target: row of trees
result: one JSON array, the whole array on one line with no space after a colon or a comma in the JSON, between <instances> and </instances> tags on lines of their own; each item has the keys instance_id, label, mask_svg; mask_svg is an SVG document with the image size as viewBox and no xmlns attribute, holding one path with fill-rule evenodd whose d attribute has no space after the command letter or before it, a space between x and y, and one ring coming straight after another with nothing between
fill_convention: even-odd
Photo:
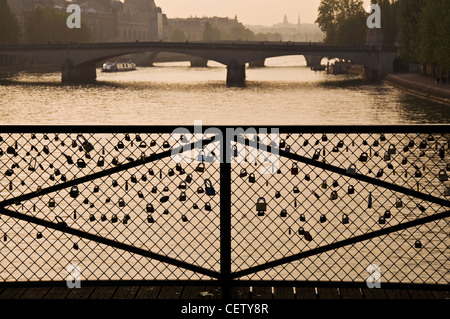
<instances>
[{"instance_id":1,"label":"row of trees","mask_svg":"<svg viewBox=\"0 0 450 319\"><path fill-rule=\"evenodd\" d=\"M26 17L23 35L21 35L19 24L16 17L9 7L6 0L0 0L0 44L15 44L19 43L36 44L41 44L51 42L59 42L63 43L74 42L85 43L90 41L91 35L91 30L83 21L80 29L71 29L67 27L67 19L71 13L49 8L43 8L37 7Z\"/></svg>"},{"instance_id":2,"label":"row of trees","mask_svg":"<svg viewBox=\"0 0 450 319\"><path fill-rule=\"evenodd\" d=\"M450 9L449 0L374 0L381 8L381 24L385 45L398 45L400 58L403 62L437 66L446 69L450 69L450 43L449 39L450 21ZM368 29L366 23L369 14L363 6L363 0L321 0L318 16L316 22L325 34L325 43L333 45L360 45L365 43Z\"/></svg>"}]
</instances>

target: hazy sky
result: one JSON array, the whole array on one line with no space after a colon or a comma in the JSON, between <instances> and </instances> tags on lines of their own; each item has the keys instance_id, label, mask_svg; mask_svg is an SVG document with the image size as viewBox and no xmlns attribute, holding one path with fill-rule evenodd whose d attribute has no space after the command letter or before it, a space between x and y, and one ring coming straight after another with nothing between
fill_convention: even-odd
<instances>
[{"instance_id":1,"label":"hazy sky","mask_svg":"<svg viewBox=\"0 0 450 319\"><path fill-rule=\"evenodd\" d=\"M298 19L298 15L300 15L302 23L313 23L317 17L317 9L321 0L155 0L156 5L162 8L163 12L170 18L185 18L191 16L195 16L199 17L206 16L216 16L233 18L236 14L240 23L253 25L257 24L264 25L271 25L282 22L284 15L287 15L288 21L292 23L296 23ZM364 0L365 6L369 4L371 0Z\"/></svg>"}]
</instances>

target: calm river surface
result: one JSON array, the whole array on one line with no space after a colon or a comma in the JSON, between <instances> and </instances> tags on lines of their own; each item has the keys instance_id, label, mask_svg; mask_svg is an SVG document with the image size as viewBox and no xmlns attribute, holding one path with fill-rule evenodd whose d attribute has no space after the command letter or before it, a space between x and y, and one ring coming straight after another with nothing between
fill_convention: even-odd
<instances>
[{"instance_id":1,"label":"calm river surface","mask_svg":"<svg viewBox=\"0 0 450 319\"><path fill-rule=\"evenodd\" d=\"M302 56L268 59L265 68L247 68L247 86L243 88L230 88L225 85L226 67L211 61L208 68L190 68L187 62L158 64L154 67L139 68L135 72L106 74L97 70L97 84L69 86L60 84L60 73L19 73L0 83L0 124L53 125L65 124L88 125L193 125L195 120L202 120L205 125L349 125L450 123L450 107L431 101L418 98L381 83L372 84L354 75L329 75L323 72L314 72L308 69Z\"/></svg>"}]
</instances>

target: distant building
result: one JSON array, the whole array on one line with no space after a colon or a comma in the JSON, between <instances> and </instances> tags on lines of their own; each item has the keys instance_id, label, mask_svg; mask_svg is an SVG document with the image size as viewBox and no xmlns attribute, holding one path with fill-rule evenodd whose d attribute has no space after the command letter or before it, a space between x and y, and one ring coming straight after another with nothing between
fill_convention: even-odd
<instances>
[{"instance_id":1,"label":"distant building","mask_svg":"<svg viewBox=\"0 0 450 319\"><path fill-rule=\"evenodd\" d=\"M23 34L26 17L35 7L53 8L65 11L68 5L72 3L78 4L81 9L81 18L91 28L92 34L92 42L124 42L145 41L157 41L163 39L163 16L161 8L157 7L154 0L126 0L122 2L118 0L74 0L70 1L62 0L7 0L10 7L17 17Z\"/></svg>"}]
</instances>

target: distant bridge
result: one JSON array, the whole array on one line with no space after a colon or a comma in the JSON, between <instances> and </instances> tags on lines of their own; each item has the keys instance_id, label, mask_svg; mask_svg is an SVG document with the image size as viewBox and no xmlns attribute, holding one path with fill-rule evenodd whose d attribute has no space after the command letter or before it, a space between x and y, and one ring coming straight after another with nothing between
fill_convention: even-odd
<instances>
[{"instance_id":1,"label":"distant bridge","mask_svg":"<svg viewBox=\"0 0 450 319\"><path fill-rule=\"evenodd\" d=\"M0 55L5 55L35 58L55 64L61 67L62 83L83 82L94 82L96 78L96 64L112 58L129 54L145 52L166 52L179 53L210 60L216 61L227 66L227 85L245 85L245 64L263 60L267 58L292 55L303 55L307 57L323 57L344 59L364 66L368 78L377 79L393 72L393 63L397 53L395 48L376 46L327 46L320 43L272 42L245 42L237 41L235 42L142 42L120 43L62 44L0 46Z\"/></svg>"}]
</instances>

